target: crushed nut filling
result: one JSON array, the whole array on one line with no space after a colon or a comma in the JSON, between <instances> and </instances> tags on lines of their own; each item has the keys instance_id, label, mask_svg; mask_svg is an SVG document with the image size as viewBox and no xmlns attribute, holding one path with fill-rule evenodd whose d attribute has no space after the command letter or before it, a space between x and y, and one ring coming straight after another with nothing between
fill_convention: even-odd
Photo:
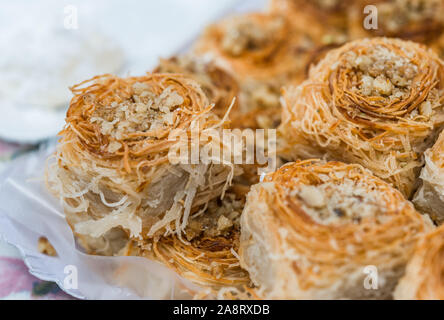
<instances>
[{"instance_id":1,"label":"crushed nut filling","mask_svg":"<svg viewBox=\"0 0 444 320\"><path fill-rule=\"evenodd\" d=\"M190 241L198 237L203 237L214 238L220 236L226 236L231 232L235 230L239 230L241 213L244 205L244 199L238 199L234 193L227 193L223 200L217 199L212 200L209 202L207 210L202 214L189 220L188 225L185 231L187 240Z\"/></svg>"},{"instance_id":2,"label":"crushed nut filling","mask_svg":"<svg viewBox=\"0 0 444 320\"><path fill-rule=\"evenodd\" d=\"M324 183L316 186L312 185L303 185L294 190L290 194L291 196L297 198L300 202L305 213L318 223L326 225L330 224L355 223L359 223L366 218L370 218L383 219L383 215L385 211L383 205L385 201L378 192L362 182L344 178L340 185L330 181Z\"/></svg>"},{"instance_id":3,"label":"crushed nut filling","mask_svg":"<svg viewBox=\"0 0 444 320\"><path fill-rule=\"evenodd\" d=\"M170 87L167 87L160 95L150 91L148 86L138 82L133 85L133 91L132 99L127 100L120 103L114 102L110 105L95 109L90 121L99 125L102 134L120 140L124 139L126 134L134 132L145 132L164 128L173 125L173 111L178 107L183 104L184 100L181 96ZM108 146L108 152L114 152L119 150L121 146L119 142L113 141Z\"/></svg>"},{"instance_id":4,"label":"crushed nut filling","mask_svg":"<svg viewBox=\"0 0 444 320\"><path fill-rule=\"evenodd\" d=\"M250 51L259 50L267 46L274 41L274 36L284 25L284 19L277 17L275 19L271 19L268 23L261 24L255 23L255 20L241 19L236 19L227 24L222 41L222 48L227 53L234 56L238 56L242 54L246 51Z\"/></svg>"},{"instance_id":5,"label":"crushed nut filling","mask_svg":"<svg viewBox=\"0 0 444 320\"><path fill-rule=\"evenodd\" d=\"M365 54L359 55L353 51L347 52L346 57L346 62L349 68L355 69L355 78L352 79L353 83L352 90L356 93L366 96L383 96L389 98L391 101L404 99L408 97L410 93L410 89L412 82L418 71L417 66L411 63L407 57L400 56L384 47L379 46Z\"/></svg>"}]
</instances>

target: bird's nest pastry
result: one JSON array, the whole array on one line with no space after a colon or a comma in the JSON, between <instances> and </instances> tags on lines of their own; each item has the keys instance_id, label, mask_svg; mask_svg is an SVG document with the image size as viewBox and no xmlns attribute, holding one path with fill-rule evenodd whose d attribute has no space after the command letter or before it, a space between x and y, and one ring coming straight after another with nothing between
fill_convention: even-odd
<instances>
[{"instance_id":1,"label":"bird's nest pastry","mask_svg":"<svg viewBox=\"0 0 444 320\"><path fill-rule=\"evenodd\" d=\"M222 68L218 66L212 61L203 57L196 56L188 54L189 55L177 56L167 59L161 59L153 72L160 73L168 73L181 74L190 77L198 83L210 101L215 105L212 111L221 118L224 117L234 99L233 111L237 110L238 106L237 96L239 95L239 86L235 78ZM230 119L231 127L236 127L240 124L236 124L237 118Z\"/></svg>"},{"instance_id":2,"label":"bird's nest pastry","mask_svg":"<svg viewBox=\"0 0 444 320\"><path fill-rule=\"evenodd\" d=\"M216 136L204 137L207 130L222 130L225 121L211 112L212 106L199 85L188 77L176 74L148 74L140 77L119 78L111 75L98 76L72 87L73 97L67 114L65 127L60 133L61 138L54 156L49 162L46 172L47 184L51 192L59 198L64 208L69 225L87 249L106 254L112 253L123 247L128 239L144 239L173 234L180 236L187 225L188 219L192 211L211 200L222 195L236 171L229 160L218 164L212 162L192 164L189 159L178 157L179 146L198 145L202 148L215 143L222 151L226 147Z\"/></svg>"},{"instance_id":3,"label":"bird's nest pastry","mask_svg":"<svg viewBox=\"0 0 444 320\"><path fill-rule=\"evenodd\" d=\"M274 173L268 174L262 182L251 188L241 219L241 233L239 254L242 267L248 271L253 282L258 288L258 295L264 298L291 299L333 299L390 298L397 282L402 275L419 236L433 227L431 221L417 212L401 193L360 166L334 162L327 163L316 160L307 160L300 162L286 164ZM367 280L369 266L377 270L377 280Z\"/></svg>"},{"instance_id":4,"label":"bird's nest pastry","mask_svg":"<svg viewBox=\"0 0 444 320\"><path fill-rule=\"evenodd\" d=\"M444 0L358 0L353 1L349 9L349 32L352 39L375 36L395 37L430 44L438 39L444 29ZM366 19L373 24L366 27L364 23ZM367 7L370 10L363 10Z\"/></svg>"},{"instance_id":5,"label":"bird's nest pastry","mask_svg":"<svg viewBox=\"0 0 444 320\"><path fill-rule=\"evenodd\" d=\"M405 300L444 300L444 279L443 275L444 265L444 225L434 231L422 237L418 243L413 256L407 266L406 273L399 283L395 291L394 295L396 299Z\"/></svg>"},{"instance_id":6,"label":"bird's nest pastry","mask_svg":"<svg viewBox=\"0 0 444 320\"><path fill-rule=\"evenodd\" d=\"M244 123L244 127L255 127L268 128L275 127L280 119L280 110L279 99L281 86L287 83L299 83L305 78L307 63L311 61L316 45L308 34L299 31L292 27L284 15L279 14L257 13L249 13L249 14L234 16L208 27L195 45L194 54L201 55L213 60L231 74L239 84L239 110L233 110L233 119L237 119L240 124Z\"/></svg>"},{"instance_id":7,"label":"bird's nest pastry","mask_svg":"<svg viewBox=\"0 0 444 320\"><path fill-rule=\"evenodd\" d=\"M248 273L239 266L238 253L240 229L240 217L245 201L245 194L234 187L228 190L223 199L218 198L210 201L201 210L196 212L190 217L189 222L184 231L186 241L180 240L176 234L152 240L132 241L119 254L141 256L159 261L175 271L182 276L205 288L210 289L212 294L218 294L220 290L233 287L233 291L245 292L245 288L250 282Z\"/></svg>"},{"instance_id":8,"label":"bird's nest pastry","mask_svg":"<svg viewBox=\"0 0 444 320\"><path fill-rule=\"evenodd\" d=\"M271 0L269 8L272 13L279 13L285 15L293 26L299 30L302 30L309 34L319 44L324 45L343 44L348 38L348 10L353 1L351 0Z\"/></svg>"},{"instance_id":9,"label":"bird's nest pastry","mask_svg":"<svg viewBox=\"0 0 444 320\"><path fill-rule=\"evenodd\" d=\"M330 159L360 164L369 169L377 176L390 182L409 198L415 189L418 175L423 163L423 152L432 145L443 125L444 118L443 99L444 95L443 88L444 66L436 54L417 43L397 39L381 38L374 38L354 41L331 51L327 55L318 65L311 69L309 78L298 87L286 87L283 93L283 110L282 123L279 129L282 136L282 155L289 159L323 157Z\"/></svg>"},{"instance_id":10,"label":"bird's nest pastry","mask_svg":"<svg viewBox=\"0 0 444 320\"><path fill-rule=\"evenodd\" d=\"M444 132L442 132L433 147L429 149L425 152L425 165L421 171L420 178L421 184L412 201L420 212L429 214L434 221L439 224L444 223L444 143Z\"/></svg>"}]
</instances>

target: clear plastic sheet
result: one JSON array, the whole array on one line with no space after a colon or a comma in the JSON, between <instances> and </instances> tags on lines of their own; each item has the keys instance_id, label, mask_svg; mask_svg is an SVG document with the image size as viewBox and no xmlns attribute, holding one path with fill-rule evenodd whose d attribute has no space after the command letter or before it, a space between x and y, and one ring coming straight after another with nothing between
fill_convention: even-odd
<instances>
[{"instance_id":1,"label":"clear plastic sheet","mask_svg":"<svg viewBox=\"0 0 444 320\"><path fill-rule=\"evenodd\" d=\"M38 152L24 156L11 164L0 178L0 236L19 249L31 274L41 279L55 282L65 291L72 296L83 299L186 299L203 290L189 282L159 263L140 257L107 257L88 255L82 252L76 245L72 232L65 220L62 208L58 202L46 189L43 177L46 159L54 149L54 145L46 147ZM37 248L39 236L45 236L57 251L58 257L50 257L40 253Z\"/></svg>"}]
</instances>

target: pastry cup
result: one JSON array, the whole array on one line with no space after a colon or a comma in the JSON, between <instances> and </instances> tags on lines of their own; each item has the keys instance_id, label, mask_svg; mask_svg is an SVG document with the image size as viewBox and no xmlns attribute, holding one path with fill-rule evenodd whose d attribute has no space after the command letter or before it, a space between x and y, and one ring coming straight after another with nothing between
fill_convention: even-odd
<instances>
[{"instance_id":1,"label":"pastry cup","mask_svg":"<svg viewBox=\"0 0 444 320\"><path fill-rule=\"evenodd\" d=\"M206 57L231 74L239 84L239 109L233 109L232 116L241 127L266 128L275 128L280 120L280 107L279 100L281 87L285 84L294 83L299 83L305 78L308 66L319 53L316 49L318 45L310 35L294 28L285 15L278 13L249 13L247 14L234 16L208 27L198 40L194 48L194 54Z\"/></svg>"},{"instance_id":2,"label":"pastry cup","mask_svg":"<svg viewBox=\"0 0 444 320\"><path fill-rule=\"evenodd\" d=\"M265 177L264 181L251 188L241 219L241 233L239 254L242 267L246 269L257 288L258 295L267 299L378 299L391 298L393 289L402 275L419 236L434 227L429 218L416 212L412 204L405 200L401 193L359 165L350 165L338 162L325 162L317 160L307 160L287 164Z\"/></svg>"},{"instance_id":3,"label":"pastry cup","mask_svg":"<svg viewBox=\"0 0 444 320\"><path fill-rule=\"evenodd\" d=\"M140 77L119 78L111 75L99 76L71 88L74 95L67 113L65 128L59 133L61 137L55 154L48 164L46 175L48 188L63 204L67 221L84 246L89 250L106 254L115 254L129 239L146 239L161 235L176 234L180 237L187 224L190 213L211 199L219 197L228 186L235 170L229 160L217 164L211 161L192 164L187 153L184 158L179 158L180 147L191 143L204 147L213 142L224 151L225 146L222 141L207 139L206 130L221 131L225 123L211 111L213 106L197 83L186 76L175 74L148 74Z\"/></svg>"},{"instance_id":4,"label":"pastry cup","mask_svg":"<svg viewBox=\"0 0 444 320\"><path fill-rule=\"evenodd\" d=\"M279 128L282 138L281 155L291 160L324 157L328 159L360 164L369 169L377 176L391 183L407 197L411 197L417 186L417 179L423 163L423 152L433 144L442 127L444 119L444 109L442 103L444 98L443 83L444 67L437 55L423 46L413 42L386 38L373 38L354 41L329 52L323 60L311 70L309 78L298 87L290 86L283 90L283 108L282 123Z\"/></svg>"}]
</instances>

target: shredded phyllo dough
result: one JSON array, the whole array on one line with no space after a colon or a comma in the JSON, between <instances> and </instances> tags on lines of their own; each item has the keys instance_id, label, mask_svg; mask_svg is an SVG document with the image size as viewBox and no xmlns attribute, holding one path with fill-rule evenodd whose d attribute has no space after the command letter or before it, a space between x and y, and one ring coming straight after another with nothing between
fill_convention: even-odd
<instances>
[{"instance_id":1,"label":"shredded phyllo dough","mask_svg":"<svg viewBox=\"0 0 444 320\"><path fill-rule=\"evenodd\" d=\"M191 135L191 127L200 129L197 142L203 146L216 143L222 151L227 147L217 137L204 139L207 130L222 130L223 121L211 112L212 106L197 83L184 76L176 74L149 74L141 77L119 78L109 75L99 76L72 87L73 97L67 115L65 128L60 132L61 139L54 157L49 161L46 174L48 187L60 200L65 210L68 223L86 246L98 247L105 253L114 252L125 243L125 239L142 239L151 238L158 234L176 234L180 238L187 225L190 214L193 209L224 193L235 173L233 165L228 160L220 164L209 163L189 164L182 162L174 164L169 161L169 152L184 144L188 146Z\"/></svg>"},{"instance_id":2,"label":"shredded phyllo dough","mask_svg":"<svg viewBox=\"0 0 444 320\"><path fill-rule=\"evenodd\" d=\"M330 52L312 71L308 80L298 87L287 87L284 91L283 102L284 108L282 124L280 128L283 138L283 155L290 159L322 157L360 164L369 169L376 175L392 183L406 196L410 197L415 188L420 168L423 164L423 152L434 143L444 121L443 98L443 85L444 67L437 56L416 43L394 39L375 38L355 41Z\"/></svg>"},{"instance_id":3,"label":"shredded phyllo dough","mask_svg":"<svg viewBox=\"0 0 444 320\"><path fill-rule=\"evenodd\" d=\"M239 84L240 105L238 109L233 110L233 119L236 119L237 126L246 127L260 127L265 128L276 127L280 119L279 105L280 87L287 83L300 83L305 76L305 70L315 52L315 44L308 34L292 27L283 14L253 13L230 18L208 28L199 40L195 47L194 53L212 59L215 63L228 71L236 80Z\"/></svg>"},{"instance_id":4,"label":"shredded phyllo dough","mask_svg":"<svg viewBox=\"0 0 444 320\"><path fill-rule=\"evenodd\" d=\"M188 279L202 286L210 289L215 294L223 288L230 287L245 294L245 288L249 283L248 273L239 267L238 252L240 228L239 222L245 199L243 195L237 194L231 189L225 196L223 200L219 199L212 200L202 208L194 213L190 218L187 226L184 231L186 242L181 240L175 235L147 241L131 241L120 254L143 256L158 260Z\"/></svg>"},{"instance_id":5,"label":"shredded phyllo dough","mask_svg":"<svg viewBox=\"0 0 444 320\"><path fill-rule=\"evenodd\" d=\"M397 287L394 295L396 299L405 300L411 299L414 300L444 300L444 278L443 274L444 270L444 225L434 231L422 237L418 244L412 257L406 269L406 273L399 283Z\"/></svg>"},{"instance_id":6,"label":"shredded phyllo dough","mask_svg":"<svg viewBox=\"0 0 444 320\"><path fill-rule=\"evenodd\" d=\"M291 24L298 30L302 30L310 35L318 44L323 45L341 44L348 40L348 11L354 1L348 0L270 0L270 11L282 14L286 16Z\"/></svg>"},{"instance_id":7,"label":"shredded phyllo dough","mask_svg":"<svg viewBox=\"0 0 444 320\"><path fill-rule=\"evenodd\" d=\"M296 299L389 298L411 255L418 236L433 228L433 224L415 211L412 205L396 190L358 165L349 165L338 162L324 162L316 160L308 160L286 164L277 171L266 176L262 182L251 188L241 219L240 258L241 266L247 270L254 284L258 286L257 294L265 298ZM364 267L374 265L378 271L378 290L367 290L363 286L365 276Z\"/></svg>"},{"instance_id":8,"label":"shredded phyllo dough","mask_svg":"<svg viewBox=\"0 0 444 320\"><path fill-rule=\"evenodd\" d=\"M350 23L349 27L352 38L360 38L373 35L381 36L396 37L428 43L435 40L442 32L444 28L444 1L439 0L359 0L353 2L349 9ZM370 12L363 9L369 5L375 6L377 10L377 28L363 28L363 21Z\"/></svg>"},{"instance_id":9,"label":"shredded phyllo dough","mask_svg":"<svg viewBox=\"0 0 444 320\"><path fill-rule=\"evenodd\" d=\"M47 161L45 175L47 188L60 202L78 244L89 254L109 256L139 256L155 261L176 272L184 282L177 287L187 295L199 299L444 299L444 224L444 207L444 63L438 56L444 56L444 0L270 0L268 11L242 14L227 18L206 28L189 53L161 60L155 69L143 76L122 78L108 74L93 77L70 88L73 94L55 153ZM38 241L39 252L53 256L58 254L45 237ZM365 27L371 14L377 14L377 27ZM257 174L272 164L279 168L273 172ZM238 129L274 129L256 132ZM226 129L236 129L227 136Z\"/></svg>"},{"instance_id":10,"label":"shredded phyllo dough","mask_svg":"<svg viewBox=\"0 0 444 320\"><path fill-rule=\"evenodd\" d=\"M441 224L444 222L444 145L444 133L441 133L434 146L425 152L425 165L422 170L420 176L421 184L412 201L420 212L428 214L436 223Z\"/></svg>"}]
</instances>

